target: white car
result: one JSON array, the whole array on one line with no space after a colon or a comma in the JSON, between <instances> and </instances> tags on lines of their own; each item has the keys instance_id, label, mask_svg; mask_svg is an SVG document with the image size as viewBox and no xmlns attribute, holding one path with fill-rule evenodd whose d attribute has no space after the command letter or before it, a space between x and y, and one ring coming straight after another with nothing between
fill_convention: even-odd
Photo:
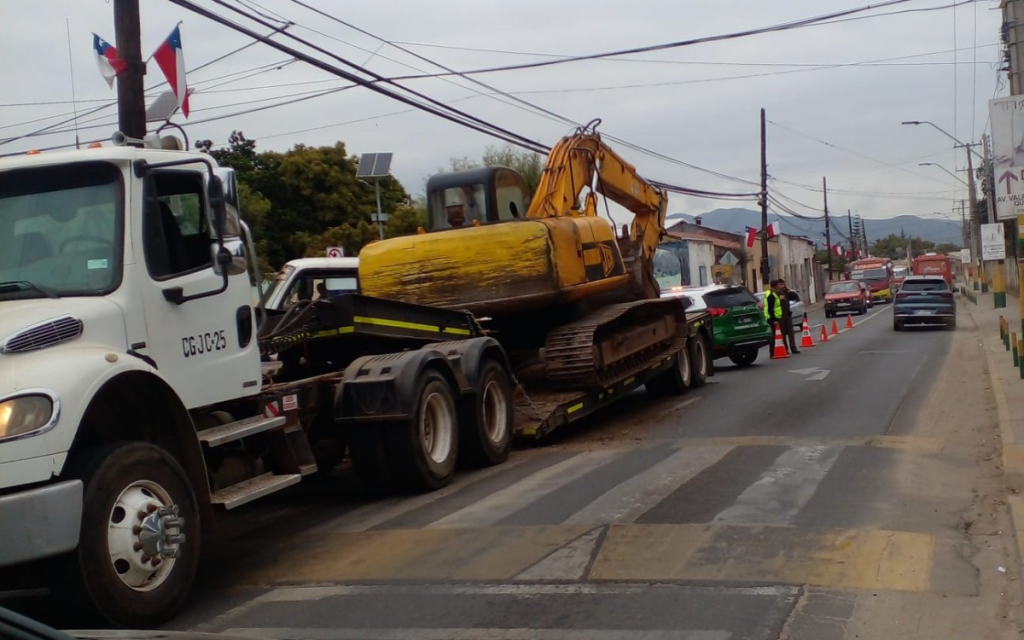
<instances>
[{"instance_id":1,"label":"white car","mask_svg":"<svg viewBox=\"0 0 1024 640\"><path fill-rule=\"evenodd\" d=\"M324 290L329 298L342 293L359 293L358 276L359 258L333 258L319 257L292 260L286 264L277 277L266 297L266 309L282 310L299 299L314 300L320 297Z\"/></svg>"}]
</instances>

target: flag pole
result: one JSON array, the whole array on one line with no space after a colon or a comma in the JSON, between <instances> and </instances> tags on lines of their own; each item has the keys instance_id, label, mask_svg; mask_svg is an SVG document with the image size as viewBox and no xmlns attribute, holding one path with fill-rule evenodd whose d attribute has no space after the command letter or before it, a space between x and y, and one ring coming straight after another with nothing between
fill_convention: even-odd
<instances>
[{"instance_id":1,"label":"flag pole","mask_svg":"<svg viewBox=\"0 0 1024 640\"><path fill-rule=\"evenodd\" d=\"M73 117L75 136L75 148L80 150L80 141L78 127L78 121L76 95L74 76L73 58L72 56L69 19L65 18L68 50L70 75L71 93L73 109Z\"/></svg>"}]
</instances>

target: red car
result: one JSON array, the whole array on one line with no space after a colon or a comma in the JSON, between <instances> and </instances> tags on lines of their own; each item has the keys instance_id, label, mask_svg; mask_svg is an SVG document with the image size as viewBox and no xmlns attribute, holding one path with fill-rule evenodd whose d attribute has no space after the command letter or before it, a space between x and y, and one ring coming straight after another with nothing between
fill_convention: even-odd
<instances>
[{"instance_id":1,"label":"red car","mask_svg":"<svg viewBox=\"0 0 1024 640\"><path fill-rule=\"evenodd\" d=\"M825 298L825 312L826 318L835 317L838 312L855 312L863 315L872 304L871 292L863 282L854 280L845 280L830 283Z\"/></svg>"}]
</instances>

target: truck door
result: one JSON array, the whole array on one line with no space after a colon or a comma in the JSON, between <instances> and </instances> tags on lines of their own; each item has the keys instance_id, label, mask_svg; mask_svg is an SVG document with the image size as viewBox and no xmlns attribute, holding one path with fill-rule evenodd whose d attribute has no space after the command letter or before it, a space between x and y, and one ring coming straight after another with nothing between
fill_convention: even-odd
<instances>
[{"instance_id":1,"label":"truck door","mask_svg":"<svg viewBox=\"0 0 1024 640\"><path fill-rule=\"evenodd\" d=\"M147 330L146 349L140 351L154 360L161 376L171 384L189 409L258 392L260 387L259 354L255 337L255 322L251 302L249 277L244 265L244 248L238 237L225 237L225 244L232 252L235 261L228 265L228 288L220 293L176 304L168 300L165 291L180 287L185 296L216 291L224 285L220 266L214 267L217 245L206 195L207 174L203 171L153 170L144 178L142 223L140 232L145 268L141 284Z\"/></svg>"}]
</instances>

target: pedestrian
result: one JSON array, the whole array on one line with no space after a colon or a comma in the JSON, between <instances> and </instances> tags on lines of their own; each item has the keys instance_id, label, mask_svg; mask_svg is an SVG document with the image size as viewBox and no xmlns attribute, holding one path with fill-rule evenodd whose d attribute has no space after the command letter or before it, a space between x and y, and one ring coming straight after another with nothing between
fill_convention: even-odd
<instances>
[{"instance_id":1,"label":"pedestrian","mask_svg":"<svg viewBox=\"0 0 1024 640\"><path fill-rule=\"evenodd\" d=\"M797 354L801 351L796 347L793 321L790 303L799 301L799 296L794 292L788 289L785 280L779 278L776 293L779 297L781 306L781 319L784 341L788 343L788 351L792 354Z\"/></svg>"},{"instance_id":2,"label":"pedestrian","mask_svg":"<svg viewBox=\"0 0 1024 640\"><path fill-rule=\"evenodd\" d=\"M769 348L769 357L774 359L774 348L776 331L782 316L782 310L781 299L776 292L778 285L778 280L774 279L770 281L764 300L764 313L770 329L771 341Z\"/></svg>"}]
</instances>

